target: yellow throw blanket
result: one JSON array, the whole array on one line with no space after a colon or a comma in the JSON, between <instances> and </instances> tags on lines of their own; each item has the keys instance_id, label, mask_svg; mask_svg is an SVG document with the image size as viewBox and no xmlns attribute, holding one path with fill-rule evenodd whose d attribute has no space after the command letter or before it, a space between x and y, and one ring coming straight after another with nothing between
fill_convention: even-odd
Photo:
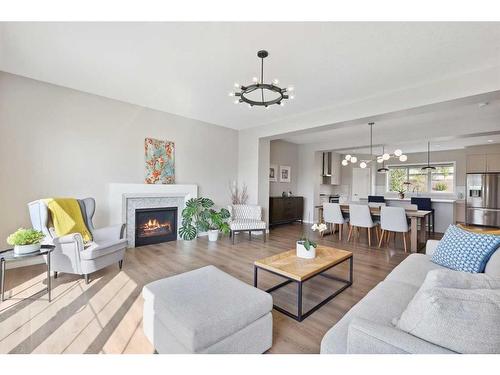
<instances>
[{"instance_id":1,"label":"yellow throw blanket","mask_svg":"<svg viewBox=\"0 0 500 375\"><path fill-rule=\"evenodd\" d=\"M57 236L62 236L73 233L79 233L82 235L84 242L92 241L92 236L85 223L83 217L78 201L72 198L52 198L44 200L48 207Z\"/></svg>"}]
</instances>

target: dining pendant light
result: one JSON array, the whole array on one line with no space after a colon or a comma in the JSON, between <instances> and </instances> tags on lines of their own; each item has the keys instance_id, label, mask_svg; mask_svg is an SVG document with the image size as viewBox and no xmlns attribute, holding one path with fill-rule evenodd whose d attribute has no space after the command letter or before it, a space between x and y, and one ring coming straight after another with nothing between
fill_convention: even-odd
<instances>
[{"instance_id":1,"label":"dining pendant light","mask_svg":"<svg viewBox=\"0 0 500 375\"><path fill-rule=\"evenodd\" d=\"M434 170L437 168L435 167L430 165L430 142L428 142L427 153L427 166L422 167L421 169L425 171L428 170Z\"/></svg>"},{"instance_id":2,"label":"dining pendant light","mask_svg":"<svg viewBox=\"0 0 500 375\"><path fill-rule=\"evenodd\" d=\"M389 171L390 170L386 167L385 166L385 159L383 157L379 157L377 161L381 160L382 164L382 167L378 169L377 170L378 173L385 173ZM386 154L385 153L385 148L386 147L382 146L382 155Z\"/></svg>"}]
</instances>

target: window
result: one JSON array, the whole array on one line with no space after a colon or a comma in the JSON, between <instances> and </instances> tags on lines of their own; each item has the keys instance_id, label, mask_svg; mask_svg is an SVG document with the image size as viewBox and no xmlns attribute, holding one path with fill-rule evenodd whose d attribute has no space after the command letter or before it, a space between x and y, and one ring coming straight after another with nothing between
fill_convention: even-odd
<instances>
[{"instance_id":1,"label":"window","mask_svg":"<svg viewBox=\"0 0 500 375\"><path fill-rule=\"evenodd\" d=\"M453 193L455 184L454 178L455 174L455 168L454 164L446 163L448 164L434 164L435 170L422 170L423 165L395 166L388 166L389 170L387 174L387 191L392 192L397 192L402 191L426 193L430 192L435 193Z\"/></svg>"}]
</instances>

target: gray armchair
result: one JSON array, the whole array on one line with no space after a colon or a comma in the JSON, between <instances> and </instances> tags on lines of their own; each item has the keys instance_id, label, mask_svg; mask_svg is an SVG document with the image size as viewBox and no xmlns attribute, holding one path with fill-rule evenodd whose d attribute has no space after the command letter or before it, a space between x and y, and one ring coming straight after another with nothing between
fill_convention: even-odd
<instances>
[{"instance_id":1,"label":"gray armchair","mask_svg":"<svg viewBox=\"0 0 500 375\"><path fill-rule=\"evenodd\" d=\"M89 283L89 274L117 262L121 270L127 244L127 240L123 238L125 225L121 224L98 229L94 228L92 221L95 211L95 200L91 198L86 198L78 201L85 222L93 237L93 241L84 245L82 236L78 233L72 233L58 238L51 224L50 213L46 204L43 200L32 201L28 205L33 228L42 231L46 236L44 242L55 245L51 258L51 267L57 278L57 273L62 272L83 275L87 284Z\"/></svg>"}]
</instances>

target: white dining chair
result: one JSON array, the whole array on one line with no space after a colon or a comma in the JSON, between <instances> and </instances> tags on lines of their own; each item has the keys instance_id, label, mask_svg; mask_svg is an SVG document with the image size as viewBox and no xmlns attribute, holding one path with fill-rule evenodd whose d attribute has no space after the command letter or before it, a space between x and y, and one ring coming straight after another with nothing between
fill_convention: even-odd
<instances>
[{"instance_id":1,"label":"white dining chair","mask_svg":"<svg viewBox=\"0 0 500 375\"><path fill-rule=\"evenodd\" d=\"M371 246L371 232L372 228L376 228L378 224L377 222L374 222L371 216L370 207L367 205L352 204L349 205L350 221L350 228L348 238L349 242L354 228L359 239L359 228L366 228L368 237L368 245ZM379 238L379 234L376 229L377 241Z\"/></svg>"},{"instance_id":2,"label":"white dining chair","mask_svg":"<svg viewBox=\"0 0 500 375\"><path fill-rule=\"evenodd\" d=\"M340 204L336 203L323 203L323 216L325 223L331 227L331 233L334 234L336 224L338 226L339 236L339 240L342 240L343 225L347 223L350 219L344 217L341 210Z\"/></svg>"},{"instance_id":3,"label":"white dining chair","mask_svg":"<svg viewBox=\"0 0 500 375\"><path fill-rule=\"evenodd\" d=\"M389 241L389 236L391 232L394 233L394 241L396 233L402 233L403 235L404 250L407 252L407 242L406 237L409 231L405 207L381 207L380 216L380 225L382 230L382 234L379 241L379 249L384 241L384 236L386 236L386 243L390 242Z\"/></svg>"},{"instance_id":4,"label":"white dining chair","mask_svg":"<svg viewBox=\"0 0 500 375\"><path fill-rule=\"evenodd\" d=\"M386 203L382 202L369 202L368 205L370 207L379 207L386 206Z\"/></svg>"}]
</instances>

